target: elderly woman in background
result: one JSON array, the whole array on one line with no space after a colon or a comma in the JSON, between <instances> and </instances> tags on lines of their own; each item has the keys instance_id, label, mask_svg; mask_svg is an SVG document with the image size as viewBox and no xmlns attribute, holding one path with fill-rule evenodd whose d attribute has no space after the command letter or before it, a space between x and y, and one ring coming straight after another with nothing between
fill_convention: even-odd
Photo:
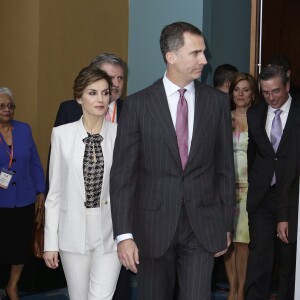
<instances>
[{"instance_id":1,"label":"elderly woman in background","mask_svg":"<svg viewBox=\"0 0 300 300\"><path fill-rule=\"evenodd\" d=\"M75 122L53 128L51 142L50 173L49 171L50 187L46 202L46 214L44 259L47 266L54 269L58 267L58 250L60 255L67 282L70 299L75 300L107 300L112 299L121 267L119 262L113 237L109 189L109 180L113 151L117 128L116 124L106 121L105 117L110 99L111 79L106 73L92 66L89 66L81 70L74 82L74 97L82 107L83 115L81 119Z\"/></svg>"},{"instance_id":2,"label":"elderly woman in background","mask_svg":"<svg viewBox=\"0 0 300 300\"><path fill-rule=\"evenodd\" d=\"M228 300L244 300L244 288L246 276L246 270L247 266L249 237L248 218L246 210L246 203L248 187L247 162L248 134L248 128L246 114L248 109L251 105L255 104L258 98L258 88L254 78L250 74L244 73L238 73L233 78L230 85L229 94L233 109L232 114L233 139L234 157L236 181L236 205L235 224L233 240L233 244L224 256L225 267L229 282L229 293Z\"/></svg>"},{"instance_id":3,"label":"elderly woman in background","mask_svg":"<svg viewBox=\"0 0 300 300\"><path fill-rule=\"evenodd\" d=\"M37 149L33 139L30 127L28 124L14 120L13 119L16 106L13 101L13 95L10 89L4 87L0 87L0 236L1 240L0 255L0 264L7 265L11 265L10 277L5 289L8 298L12 300L18 300L18 284L24 265L28 260L30 256L33 225L35 208L35 203L37 200L39 205L44 205L45 180L43 171Z\"/></svg>"}]
</instances>

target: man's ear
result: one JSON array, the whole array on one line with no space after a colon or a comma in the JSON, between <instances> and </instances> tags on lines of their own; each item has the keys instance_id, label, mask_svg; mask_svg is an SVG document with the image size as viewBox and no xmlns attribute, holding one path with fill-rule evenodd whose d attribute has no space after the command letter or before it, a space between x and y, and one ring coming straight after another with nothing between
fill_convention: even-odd
<instances>
[{"instance_id":1,"label":"man's ear","mask_svg":"<svg viewBox=\"0 0 300 300\"><path fill-rule=\"evenodd\" d=\"M229 90L231 82L229 79L228 82L227 80L225 84L226 86L227 89L228 87L228 91Z\"/></svg>"},{"instance_id":2,"label":"man's ear","mask_svg":"<svg viewBox=\"0 0 300 300\"><path fill-rule=\"evenodd\" d=\"M176 60L176 55L175 53L171 51L172 52L168 52L167 51L166 56L167 63L172 64L174 64Z\"/></svg>"}]
</instances>

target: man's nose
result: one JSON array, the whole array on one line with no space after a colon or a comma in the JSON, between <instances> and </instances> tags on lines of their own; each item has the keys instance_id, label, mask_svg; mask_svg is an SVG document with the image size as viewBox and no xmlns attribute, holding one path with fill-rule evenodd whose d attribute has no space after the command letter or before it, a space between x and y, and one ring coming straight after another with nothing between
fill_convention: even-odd
<instances>
[{"instance_id":1,"label":"man's nose","mask_svg":"<svg viewBox=\"0 0 300 300\"><path fill-rule=\"evenodd\" d=\"M200 59L200 62L198 63L205 65L207 64L207 60L205 54L203 54Z\"/></svg>"},{"instance_id":2,"label":"man's nose","mask_svg":"<svg viewBox=\"0 0 300 300\"><path fill-rule=\"evenodd\" d=\"M119 86L119 81L117 77L112 77L112 82L114 86Z\"/></svg>"}]
</instances>

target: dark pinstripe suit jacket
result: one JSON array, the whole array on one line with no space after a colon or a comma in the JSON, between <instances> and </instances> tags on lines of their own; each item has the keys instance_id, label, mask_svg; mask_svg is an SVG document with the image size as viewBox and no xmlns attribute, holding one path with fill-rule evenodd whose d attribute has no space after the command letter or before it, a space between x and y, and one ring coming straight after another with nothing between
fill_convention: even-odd
<instances>
[{"instance_id":1,"label":"dark pinstripe suit jacket","mask_svg":"<svg viewBox=\"0 0 300 300\"><path fill-rule=\"evenodd\" d=\"M149 257L159 257L167 250L174 236L183 204L195 233L202 245L211 252L216 252L226 248L226 231L232 231L233 223L233 214L235 199L235 185L232 144L232 134L229 101L226 95L195 80L195 113L193 135L188 161L185 170L182 170L175 129L171 117L162 80L159 80L151 86L127 98L124 102L115 144L110 187L114 236L126 233L132 233L141 255Z\"/></svg>"}]
</instances>

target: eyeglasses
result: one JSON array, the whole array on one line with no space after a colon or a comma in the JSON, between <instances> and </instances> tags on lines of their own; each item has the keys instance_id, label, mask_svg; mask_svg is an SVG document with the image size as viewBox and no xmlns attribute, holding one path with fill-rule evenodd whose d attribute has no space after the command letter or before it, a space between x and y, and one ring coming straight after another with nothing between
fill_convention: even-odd
<instances>
[{"instance_id":1,"label":"eyeglasses","mask_svg":"<svg viewBox=\"0 0 300 300\"><path fill-rule=\"evenodd\" d=\"M274 96L278 96L280 94L281 90L282 89L274 89L276 90L268 91L262 91L263 96L266 97L270 97L271 95Z\"/></svg>"},{"instance_id":2,"label":"eyeglasses","mask_svg":"<svg viewBox=\"0 0 300 300\"><path fill-rule=\"evenodd\" d=\"M10 103L6 104L2 103L0 105L0 111L5 110L3 109L8 108L10 110L15 110L16 106L14 103Z\"/></svg>"}]
</instances>

